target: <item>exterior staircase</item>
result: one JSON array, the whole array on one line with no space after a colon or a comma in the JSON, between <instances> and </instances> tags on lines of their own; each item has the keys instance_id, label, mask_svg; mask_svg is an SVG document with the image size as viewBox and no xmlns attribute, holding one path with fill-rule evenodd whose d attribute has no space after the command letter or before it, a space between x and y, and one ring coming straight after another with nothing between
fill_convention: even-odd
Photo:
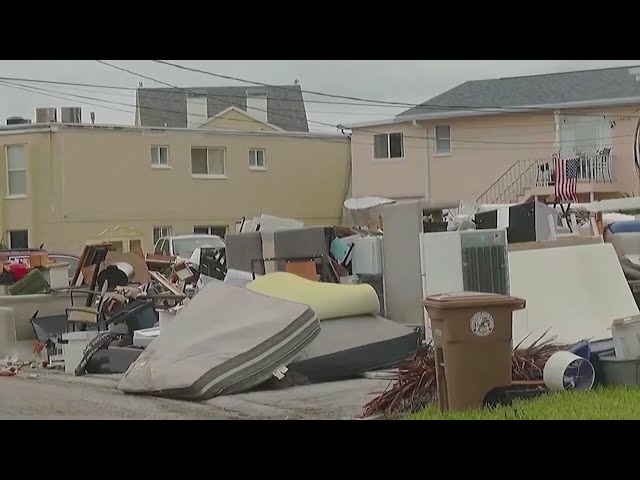
<instances>
[{"instance_id":1,"label":"exterior staircase","mask_svg":"<svg viewBox=\"0 0 640 480\"><path fill-rule=\"evenodd\" d=\"M530 200L534 196L547 196L553 194L553 159L547 158L520 160L516 162L506 171L484 192L476 199L476 204L507 204L522 203ZM578 172L578 192L586 191L580 186L584 184L610 184L614 182L612 167L614 163L614 156L609 153L578 157L580 161Z\"/></svg>"},{"instance_id":2,"label":"exterior staircase","mask_svg":"<svg viewBox=\"0 0 640 480\"><path fill-rule=\"evenodd\" d=\"M525 197L526 191L536 185L536 178L539 168L543 161L538 159L533 160L520 160L516 162L506 171L476 200L476 204L507 204L520 203L521 197ZM550 161L545 159L544 162Z\"/></svg>"}]
</instances>

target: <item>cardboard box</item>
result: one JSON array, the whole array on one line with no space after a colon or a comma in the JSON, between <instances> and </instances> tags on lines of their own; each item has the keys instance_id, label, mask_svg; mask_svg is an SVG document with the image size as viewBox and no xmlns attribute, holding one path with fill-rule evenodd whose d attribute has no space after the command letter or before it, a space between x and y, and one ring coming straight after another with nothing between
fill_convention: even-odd
<instances>
[{"instance_id":1,"label":"cardboard box","mask_svg":"<svg viewBox=\"0 0 640 480\"><path fill-rule=\"evenodd\" d=\"M35 253L37 254L32 254L30 257L30 265L33 269L34 268L40 267L52 263L48 256L48 254L44 253Z\"/></svg>"}]
</instances>

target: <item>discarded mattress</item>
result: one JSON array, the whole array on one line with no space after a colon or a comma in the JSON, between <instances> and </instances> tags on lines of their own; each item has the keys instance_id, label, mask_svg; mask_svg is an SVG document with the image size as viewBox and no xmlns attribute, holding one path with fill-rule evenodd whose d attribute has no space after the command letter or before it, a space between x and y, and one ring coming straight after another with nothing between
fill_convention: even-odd
<instances>
[{"instance_id":1,"label":"discarded mattress","mask_svg":"<svg viewBox=\"0 0 640 480\"><path fill-rule=\"evenodd\" d=\"M207 285L189 302L163 330L163 334L156 338L126 371L118 386L120 390L129 393L146 394L191 400L206 400L216 396L242 392L262 383L281 367L289 364L320 332L320 323L315 313L307 306L264 296L245 289L220 282L215 282Z\"/></svg>"},{"instance_id":2,"label":"discarded mattress","mask_svg":"<svg viewBox=\"0 0 640 480\"><path fill-rule=\"evenodd\" d=\"M526 347L550 329L548 337L556 336L559 343L574 343L583 340L600 340L612 337L610 327L613 320L638 314L639 311L612 245L605 243L599 244L515 251L509 253L510 295L526 299L526 309L513 313L513 341L515 345L527 337L522 345Z\"/></svg>"},{"instance_id":3,"label":"discarded mattress","mask_svg":"<svg viewBox=\"0 0 640 480\"><path fill-rule=\"evenodd\" d=\"M322 323L322 330L318 336L289 366L289 373L294 377L303 378L310 382L319 382L354 378L362 375L367 371L393 367L415 355L419 346L420 336L415 330L387 319L373 315L361 315L330 320Z\"/></svg>"},{"instance_id":4,"label":"discarded mattress","mask_svg":"<svg viewBox=\"0 0 640 480\"><path fill-rule=\"evenodd\" d=\"M271 297L307 305L311 307L321 321L336 318L360 315L375 314L380 311L380 304L379 299L374 288L370 284L351 285L315 282L290 273L282 272L274 272L263 276L247 284L247 289Z\"/></svg>"}]
</instances>

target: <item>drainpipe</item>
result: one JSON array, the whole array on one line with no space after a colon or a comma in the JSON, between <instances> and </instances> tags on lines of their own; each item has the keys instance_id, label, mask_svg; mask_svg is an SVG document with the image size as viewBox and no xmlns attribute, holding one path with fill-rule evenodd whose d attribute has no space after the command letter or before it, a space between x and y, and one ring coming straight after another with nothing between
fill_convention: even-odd
<instances>
[{"instance_id":1,"label":"drainpipe","mask_svg":"<svg viewBox=\"0 0 640 480\"><path fill-rule=\"evenodd\" d=\"M427 202L431 202L432 195L431 194L431 184L430 159L429 150L428 127L419 125L416 120L412 120L412 125L415 127L422 127L425 132L425 142L426 146L425 157L425 177L426 175L425 184L425 197Z\"/></svg>"},{"instance_id":2,"label":"drainpipe","mask_svg":"<svg viewBox=\"0 0 640 480\"><path fill-rule=\"evenodd\" d=\"M561 143L560 134L560 129L561 115L559 109L554 111L555 133L554 148L559 155L560 151L560 141Z\"/></svg>"}]
</instances>

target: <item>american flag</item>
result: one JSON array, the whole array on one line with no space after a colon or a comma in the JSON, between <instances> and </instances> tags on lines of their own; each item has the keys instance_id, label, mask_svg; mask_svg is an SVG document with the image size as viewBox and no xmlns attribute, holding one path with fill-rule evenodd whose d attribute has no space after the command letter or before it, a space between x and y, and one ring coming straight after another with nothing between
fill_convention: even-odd
<instances>
[{"instance_id":1,"label":"american flag","mask_svg":"<svg viewBox=\"0 0 640 480\"><path fill-rule=\"evenodd\" d=\"M555 178L555 196L557 201L574 202L578 201L577 194L577 179L579 163L579 158L571 158L567 159L554 156Z\"/></svg>"}]
</instances>

